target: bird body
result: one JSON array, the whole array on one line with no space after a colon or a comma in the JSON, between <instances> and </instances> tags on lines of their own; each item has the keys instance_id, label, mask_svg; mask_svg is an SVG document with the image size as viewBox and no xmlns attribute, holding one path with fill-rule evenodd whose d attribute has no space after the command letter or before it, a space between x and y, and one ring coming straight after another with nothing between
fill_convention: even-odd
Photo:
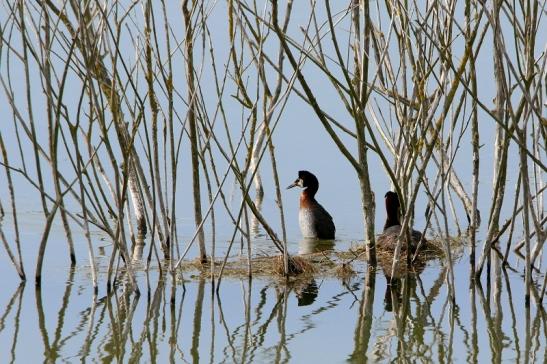
<instances>
[{"instance_id":1,"label":"bird body","mask_svg":"<svg viewBox=\"0 0 547 364\"><path fill-rule=\"evenodd\" d=\"M394 251L396 247L398 237L401 231L401 225L395 225L389 227L382 232L377 238L377 244L380 249L385 250ZM422 233L415 230L411 230L411 236L410 247L411 251L415 251L418 244L422 238ZM406 251L406 244L403 244L402 248Z\"/></svg>"},{"instance_id":2,"label":"bird body","mask_svg":"<svg viewBox=\"0 0 547 364\"><path fill-rule=\"evenodd\" d=\"M299 223L303 237L310 238L334 239L335 227L331 216L314 198L310 199L303 194L300 201L299 218Z\"/></svg>"},{"instance_id":3,"label":"bird body","mask_svg":"<svg viewBox=\"0 0 547 364\"><path fill-rule=\"evenodd\" d=\"M335 226L331 216L322 205L317 202L315 198L319 185L317 178L311 173L307 171L299 171L299 178L291 185L287 189L298 186L304 188L300 196L299 221L301 232L304 238L327 239L335 239Z\"/></svg>"},{"instance_id":4,"label":"bird body","mask_svg":"<svg viewBox=\"0 0 547 364\"><path fill-rule=\"evenodd\" d=\"M401 227L399 219L400 202L397 193L389 191L385 196L385 201L387 216L383 232L377 237L376 241L378 249L382 250L393 251L396 247L398 238L401 232ZM422 239L422 233L415 230L411 230L411 236L409 244L411 251L415 251L417 246ZM407 244L402 245L403 250L406 250Z\"/></svg>"}]
</instances>

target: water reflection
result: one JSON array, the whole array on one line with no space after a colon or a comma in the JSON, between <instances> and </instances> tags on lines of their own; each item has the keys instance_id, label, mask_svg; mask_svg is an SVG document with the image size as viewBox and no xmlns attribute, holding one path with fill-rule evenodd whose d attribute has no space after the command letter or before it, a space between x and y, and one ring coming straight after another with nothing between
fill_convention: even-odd
<instances>
[{"instance_id":1,"label":"water reflection","mask_svg":"<svg viewBox=\"0 0 547 364\"><path fill-rule=\"evenodd\" d=\"M256 238L264 236L264 234L261 230L261 226L259 221L255 215L251 213L250 222L250 230L253 237ZM255 197L254 202L254 203L258 211L262 212L262 207L264 196L263 191L262 193L258 192L257 193Z\"/></svg>"},{"instance_id":2,"label":"water reflection","mask_svg":"<svg viewBox=\"0 0 547 364\"><path fill-rule=\"evenodd\" d=\"M354 349L348 360L351 362L366 362L369 343L372 333L373 312L376 280L376 273L374 269L368 269L365 276L364 288L362 292L359 309L359 313L354 335Z\"/></svg>"},{"instance_id":3,"label":"water reflection","mask_svg":"<svg viewBox=\"0 0 547 364\"><path fill-rule=\"evenodd\" d=\"M9 342L9 363L15 362L15 354L17 339L19 336L21 311L23 295L25 285L24 283L20 283L13 294L11 295L5 308L0 317L0 334L6 327L11 328L13 332L13 336ZM11 313L15 309L13 321L13 326L10 327L9 322L7 325L6 320ZM2 350L1 352L6 353L1 356L7 359L8 357L6 354L8 350ZM6 345L8 342L6 340Z\"/></svg>"},{"instance_id":4,"label":"water reflection","mask_svg":"<svg viewBox=\"0 0 547 364\"><path fill-rule=\"evenodd\" d=\"M324 240L309 238L303 238L299 243L299 247L298 252L300 255L311 254L320 252L324 251L333 250L335 246L335 240Z\"/></svg>"},{"instance_id":5,"label":"water reflection","mask_svg":"<svg viewBox=\"0 0 547 364\"><path fill-rule=\"evenodd\" d=\"M297 298L298 302L298 306L307 306L313 304L318 296L319 288L315 279L312 278L308 280L299 281L295 289L295 294Z\"/></svg>"},{"instance_id":6,"label":"water reflection","mask_svg":"<svg viewBox=\"0 0 547 364\"><path fill-rule=\"evenodd\" d=\"M70 271L64 285L49 281L41 289L28 289L24 284L4 289L0 299L0 351L3 362L69 361L136 362L331 362L345 360L356 363L371 361L447 362L462 361L475 363L487 361L497 362L506 361L542 362L546 356L546 315L543 306L523 307L522 291L515 295L510 282L515 278L502 269L493 269L492 284L483 289L481 283L464 278L456 302L450 300L445 284L446 270L437 266L423 268L389 279L379 270L368 269L345 282L332 278L310 277L289 282L266 279L226 279L218 292L212 282L199 275L184 283L172 283L171 276L148 287L143 276L140 281L141 287L147 287L140 297L120 285L103 296L94 298L92 290L79 272ZM27 343L35 343L30 351ZM317 344L310 351L310 342Z\"/></svg>"}]
</instances>

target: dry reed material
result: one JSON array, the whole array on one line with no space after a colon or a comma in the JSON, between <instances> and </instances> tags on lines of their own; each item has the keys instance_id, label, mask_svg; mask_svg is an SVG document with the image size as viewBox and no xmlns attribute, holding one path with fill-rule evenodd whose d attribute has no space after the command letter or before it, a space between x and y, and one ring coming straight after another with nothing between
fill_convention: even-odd
<instances>
[{"instance_id":1,"label":"dry reed material","mask_svg":"<svg viewBox=\"0 0 547 364\"><path fill-rule=\"evenodd\" d=\"M348 263L344 262L340 264L339 264L335 270L335 274L339 279L346 280L352 277L357 274L355 270L353 268L351 263Z\"/></svg>"}]
</instances>

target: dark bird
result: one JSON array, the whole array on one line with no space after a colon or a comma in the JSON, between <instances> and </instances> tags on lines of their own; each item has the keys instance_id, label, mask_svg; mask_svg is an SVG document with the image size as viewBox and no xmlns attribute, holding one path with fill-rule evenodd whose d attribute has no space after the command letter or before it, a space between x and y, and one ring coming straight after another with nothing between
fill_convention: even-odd
<instances>
[{"instance_id":1,"label":"dark bird","mask_svg":"<svg viewBox=\"0 0 547 364\"><path fill-rule=\"evenodd\" d=\"M389 190L385 195L385 203L387 216L383 232L377 238L376 242L379 250L385 250L394 251L397 244L397 240L401 230L400 219L399 221L400 204L398 194ZM414 252L418 244L422 238L422 233L415 230L411 230L411 235L410 248ZM406 250L406 244L403 240L403 250Z\"/></svg>"},{"instance_id":2,"label":"dark bird","mask_svg":"<svg viewBox=\"0 0 547 364\"><path fill-rule=\"evenodd\" d=\"M319 182L315 175L307 171L298 171L298 177L295 182L286 188L289 189L297 186L303 188L300 196L299 223L302 234L304 238L331 239L335 239L335 226L331 215L316 201L315 196L319 187Z\"/></svg>"}]
</instances>

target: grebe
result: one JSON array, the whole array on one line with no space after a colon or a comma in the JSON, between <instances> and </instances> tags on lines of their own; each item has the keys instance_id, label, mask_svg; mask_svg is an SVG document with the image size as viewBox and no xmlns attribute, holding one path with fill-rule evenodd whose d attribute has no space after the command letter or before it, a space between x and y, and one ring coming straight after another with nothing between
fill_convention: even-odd
<instances>
[{"instance_id":1,"label":"grebe","mask_svg":"<svg viewBox=\"0 0 547 364\"><path fill-rule=\"evenodd\" d=\"M401 227L399 219L400 202L397 193L389 191L385 195L385 203L387 216L383 232L378 236L376 241L378 249L391 251L395 250L398 237L401 231ZM414 252L418 244L422 238L422 233L412 229L411 235L410 248ZM403 241L402 249L406 251L407 245Z\"/></svg>"},{"instance_id":2,"label":"grebe","mask_svg":"<svg viewBox=\"0 0 547 364\"><path fill-rule=\"evenodd\" d=\"M299 221L300 227L302 234L305 238L328 239L335 239L335 226L331 215L314 199L319 187L319 182L315 175L307 171L298 171L298 177L294 183L286 188L289 189L297 186L305 189L301 193L300 198Z\"/></svg>"}]
</instances>

